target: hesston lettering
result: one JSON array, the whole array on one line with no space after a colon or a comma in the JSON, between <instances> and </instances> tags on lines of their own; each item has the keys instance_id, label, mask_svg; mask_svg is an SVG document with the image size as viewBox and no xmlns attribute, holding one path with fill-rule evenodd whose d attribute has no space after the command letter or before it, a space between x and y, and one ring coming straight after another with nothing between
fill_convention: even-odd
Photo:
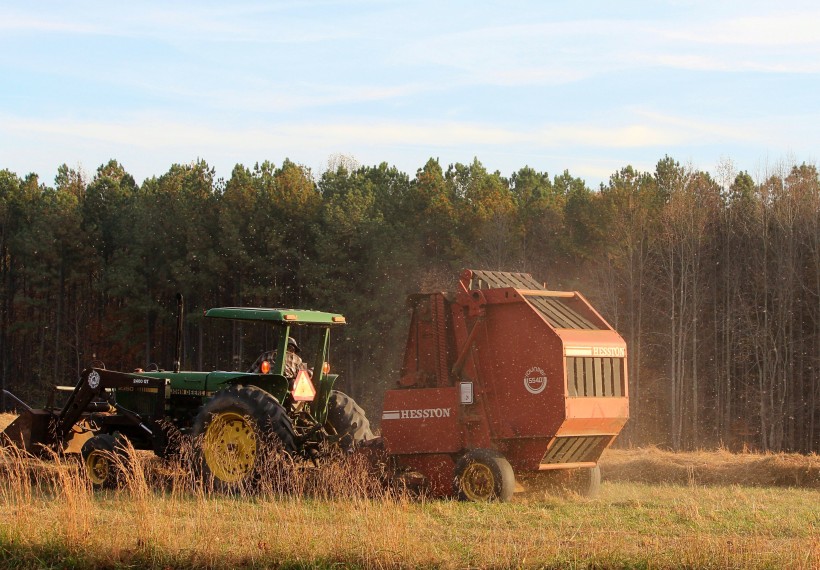
<instances>
[{"instance_id":1,"label":"hesston lettering","mask_svg":"<svg viewBox=\"0 0 820 570\"><path fill-rule=\"evenodd\" d=\"M622 347L593 347L592 349L594 357L625 357L625 349Z\"/></svg>"},{"instance_id":2,"label":"hesston lettering","mask_svg":"<svg viewBox=\"0 0 820 570\"><path fill-rule=\"evenodd\" d=\"M437 418L449 418L451 413L451 408L432 408L430 409L424 409L402 410L399 411L401 419L414 419Z\"/></svg>"}]
</instances>

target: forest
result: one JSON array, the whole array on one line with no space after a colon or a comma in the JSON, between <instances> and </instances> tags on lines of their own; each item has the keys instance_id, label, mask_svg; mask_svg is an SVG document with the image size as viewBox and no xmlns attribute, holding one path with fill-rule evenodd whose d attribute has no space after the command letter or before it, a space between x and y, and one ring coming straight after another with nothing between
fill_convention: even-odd
<instances>
[{"instance_id":1,"label":"forest","mask_svg":"<svg viewBox=\"0 0 820 570\"><path fill-rule=\"evenodd\" d=\"M631 419L619 442L623 445L655 444L677 450L724 446L736 450L820 452L820 179L815 165L785 163L751 174L724 160L712 175L665 156L651 173L624 166L595 190L567 171L552 176L525 166L508 177L490 171L478 160L444 166L432 158L412 176L386 164L365 166L337 158L321 175L289 160L236 166L226 180L203 160L178 165L139 184L115 159L99 167L92 176L62 165L52 186L37 177L0 170L0 376L2 387L39 404L52 384L73 385L79 372L94 361L123 371L154 363L169 369L173 360L176 293L185 295L185 369L245 369L265 346L239 326L220 332L202 318L202 310L217 305L310 308L343 313L350 324L332 339L332 365L342 384L376 419L384 390L396 382L408 324L406 296L417 291L453 290L460 270L467 268L530 272L551 289L580 290L624 337L628 344Z\"/></svg>"}]
</instances>

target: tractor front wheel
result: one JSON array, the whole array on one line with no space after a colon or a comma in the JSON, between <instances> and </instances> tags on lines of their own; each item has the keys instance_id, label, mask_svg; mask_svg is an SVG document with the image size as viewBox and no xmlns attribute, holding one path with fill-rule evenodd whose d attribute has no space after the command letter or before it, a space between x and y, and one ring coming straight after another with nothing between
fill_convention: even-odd
<instances>
[{"instance_id":1,"label":"tractor front wheel","mask_svg":"<svg viewBox=\"0 0 820 570\"><path fill-rule=\"evenodd\" d=\"M460 500L481 502L494 500L505 502L512 497L515 487L515 479L512 467L506 458L496 451L487 449L473 449L464 454L456 463L455 476L455 490Z\"/></svg>"},{"instance_id":2,"label":"tractor front wheel","mask_svg":"<svg viewBox=\"0 0 820 570\"><path fill-rule=\"evenodd\" d=\"M258 387L235 385L222 390L203 406L195 421L193 433L199 444L200 458L198 463L205 478L210 479L219 487L226 489L235 489L248 484L254 485L263 473L267 460L279 451L289 455L296 453L296 438L291 422L284 409L272 395Z\"/></svg>"},{"instance_id":3,"label":"tractor front wheel","mask_svg":"<svg viewBox=\"0 0 820 570\"><path fill-rule=\"evenodd\" d=\"M369 422L363 409L349 396L341 392L333 390L330 394L328 401L326 422L339 437L339 444L342 450L348 451L364 441L374 439Z\"/></svg>"},{"instance_id":4,"label":"tractor front wheel","mask_svg":"<svg viewBox=\"0 0 820 570\"><path fill-rule=\"evenodd\" d=\"M127 462L122 445L112 434L97 434L84 443L81 452L86 473L90 480L94 489L115 488L121 482L124 468L126 468Z\"/></svg>"}]
</instances>

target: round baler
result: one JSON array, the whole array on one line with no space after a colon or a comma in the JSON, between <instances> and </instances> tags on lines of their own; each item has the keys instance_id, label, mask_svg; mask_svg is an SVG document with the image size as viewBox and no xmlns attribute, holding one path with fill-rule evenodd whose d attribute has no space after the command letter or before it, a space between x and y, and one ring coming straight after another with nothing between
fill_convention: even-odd
<instances>
[{"instance_id":1,"label":"round baler","mask_svg":"<svg viewBox=\"0 0 820 570\"><path fill-rule=\"evenodd\" d=\"M594 494L601 478L597 463L603 451L612 443L628 419L627 350L623 339L580 293L549 291L528 274L464 270L456 293L415 294L408 299L413 312L398 388L386 391L381 426L387 452L401 466L422 474L434 496L453 496L473 500L509 500L516 485L514 473L538 473L571 469L580 470L574 478L583 482L578 491Z\"/></svg>"}]
</instances>

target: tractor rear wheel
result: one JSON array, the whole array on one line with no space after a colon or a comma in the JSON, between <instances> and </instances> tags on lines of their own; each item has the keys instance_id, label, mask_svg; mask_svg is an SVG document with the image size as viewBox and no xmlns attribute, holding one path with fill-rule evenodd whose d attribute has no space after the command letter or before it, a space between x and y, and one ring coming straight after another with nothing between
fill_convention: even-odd
<instances>
[{"instance_id":1,"label":"tractor rear wheel","mask_svg":"<svg viewBox=\"0 0 820 570\"><path fill-rule=\"evenodd\" d=\"M281 405L271 394L255 386L233 385L219 392L202 407L195 421L193 433L198 442L200 455L198 463L206 480L212 479L215 485L227 490L257 483L264 470L267 461L279 451L289 455L297 451L296 438L290 419Z\"/></svg>"},{"instance_id":2,"label":"tractor rear wheel","mask_svg":"<svg viewBox=\"0 0 820 570\"><path fill-rule=\"evenodd\" d=\"M460 500L481 502L495 500L506 502L512 497L515 487L515 479L513 470L507 459L498 452L488 449L473 449L464 454L456 463L455 474L455 490Z\"/></svg>"},{"instance_id":3,"label":"tractor rear wheel","mask_svg":"<svg viewBox=\"0 0 820 570\"><path fill-rule=\"evenodd\" d=\"M81 450L85 470L95 490L117 487L122 479L123 471L127 466L127 461L122 444L113 435L105 433L95 435L85 442Z\"/></svg>"},{"instance_id":4,"label":"tractor rear wheel","mask_svg":"<svg viewBox=\"0 0 820 570\"><path fill-rule=\"evenodd\" d=\"M330 394L327 409L327 423L340 438L339 445L343 450L348 451L364 441L374 439L369 422L363 409L349 396L341 392L333 390Z\"/></svg>"}]
</instances>

